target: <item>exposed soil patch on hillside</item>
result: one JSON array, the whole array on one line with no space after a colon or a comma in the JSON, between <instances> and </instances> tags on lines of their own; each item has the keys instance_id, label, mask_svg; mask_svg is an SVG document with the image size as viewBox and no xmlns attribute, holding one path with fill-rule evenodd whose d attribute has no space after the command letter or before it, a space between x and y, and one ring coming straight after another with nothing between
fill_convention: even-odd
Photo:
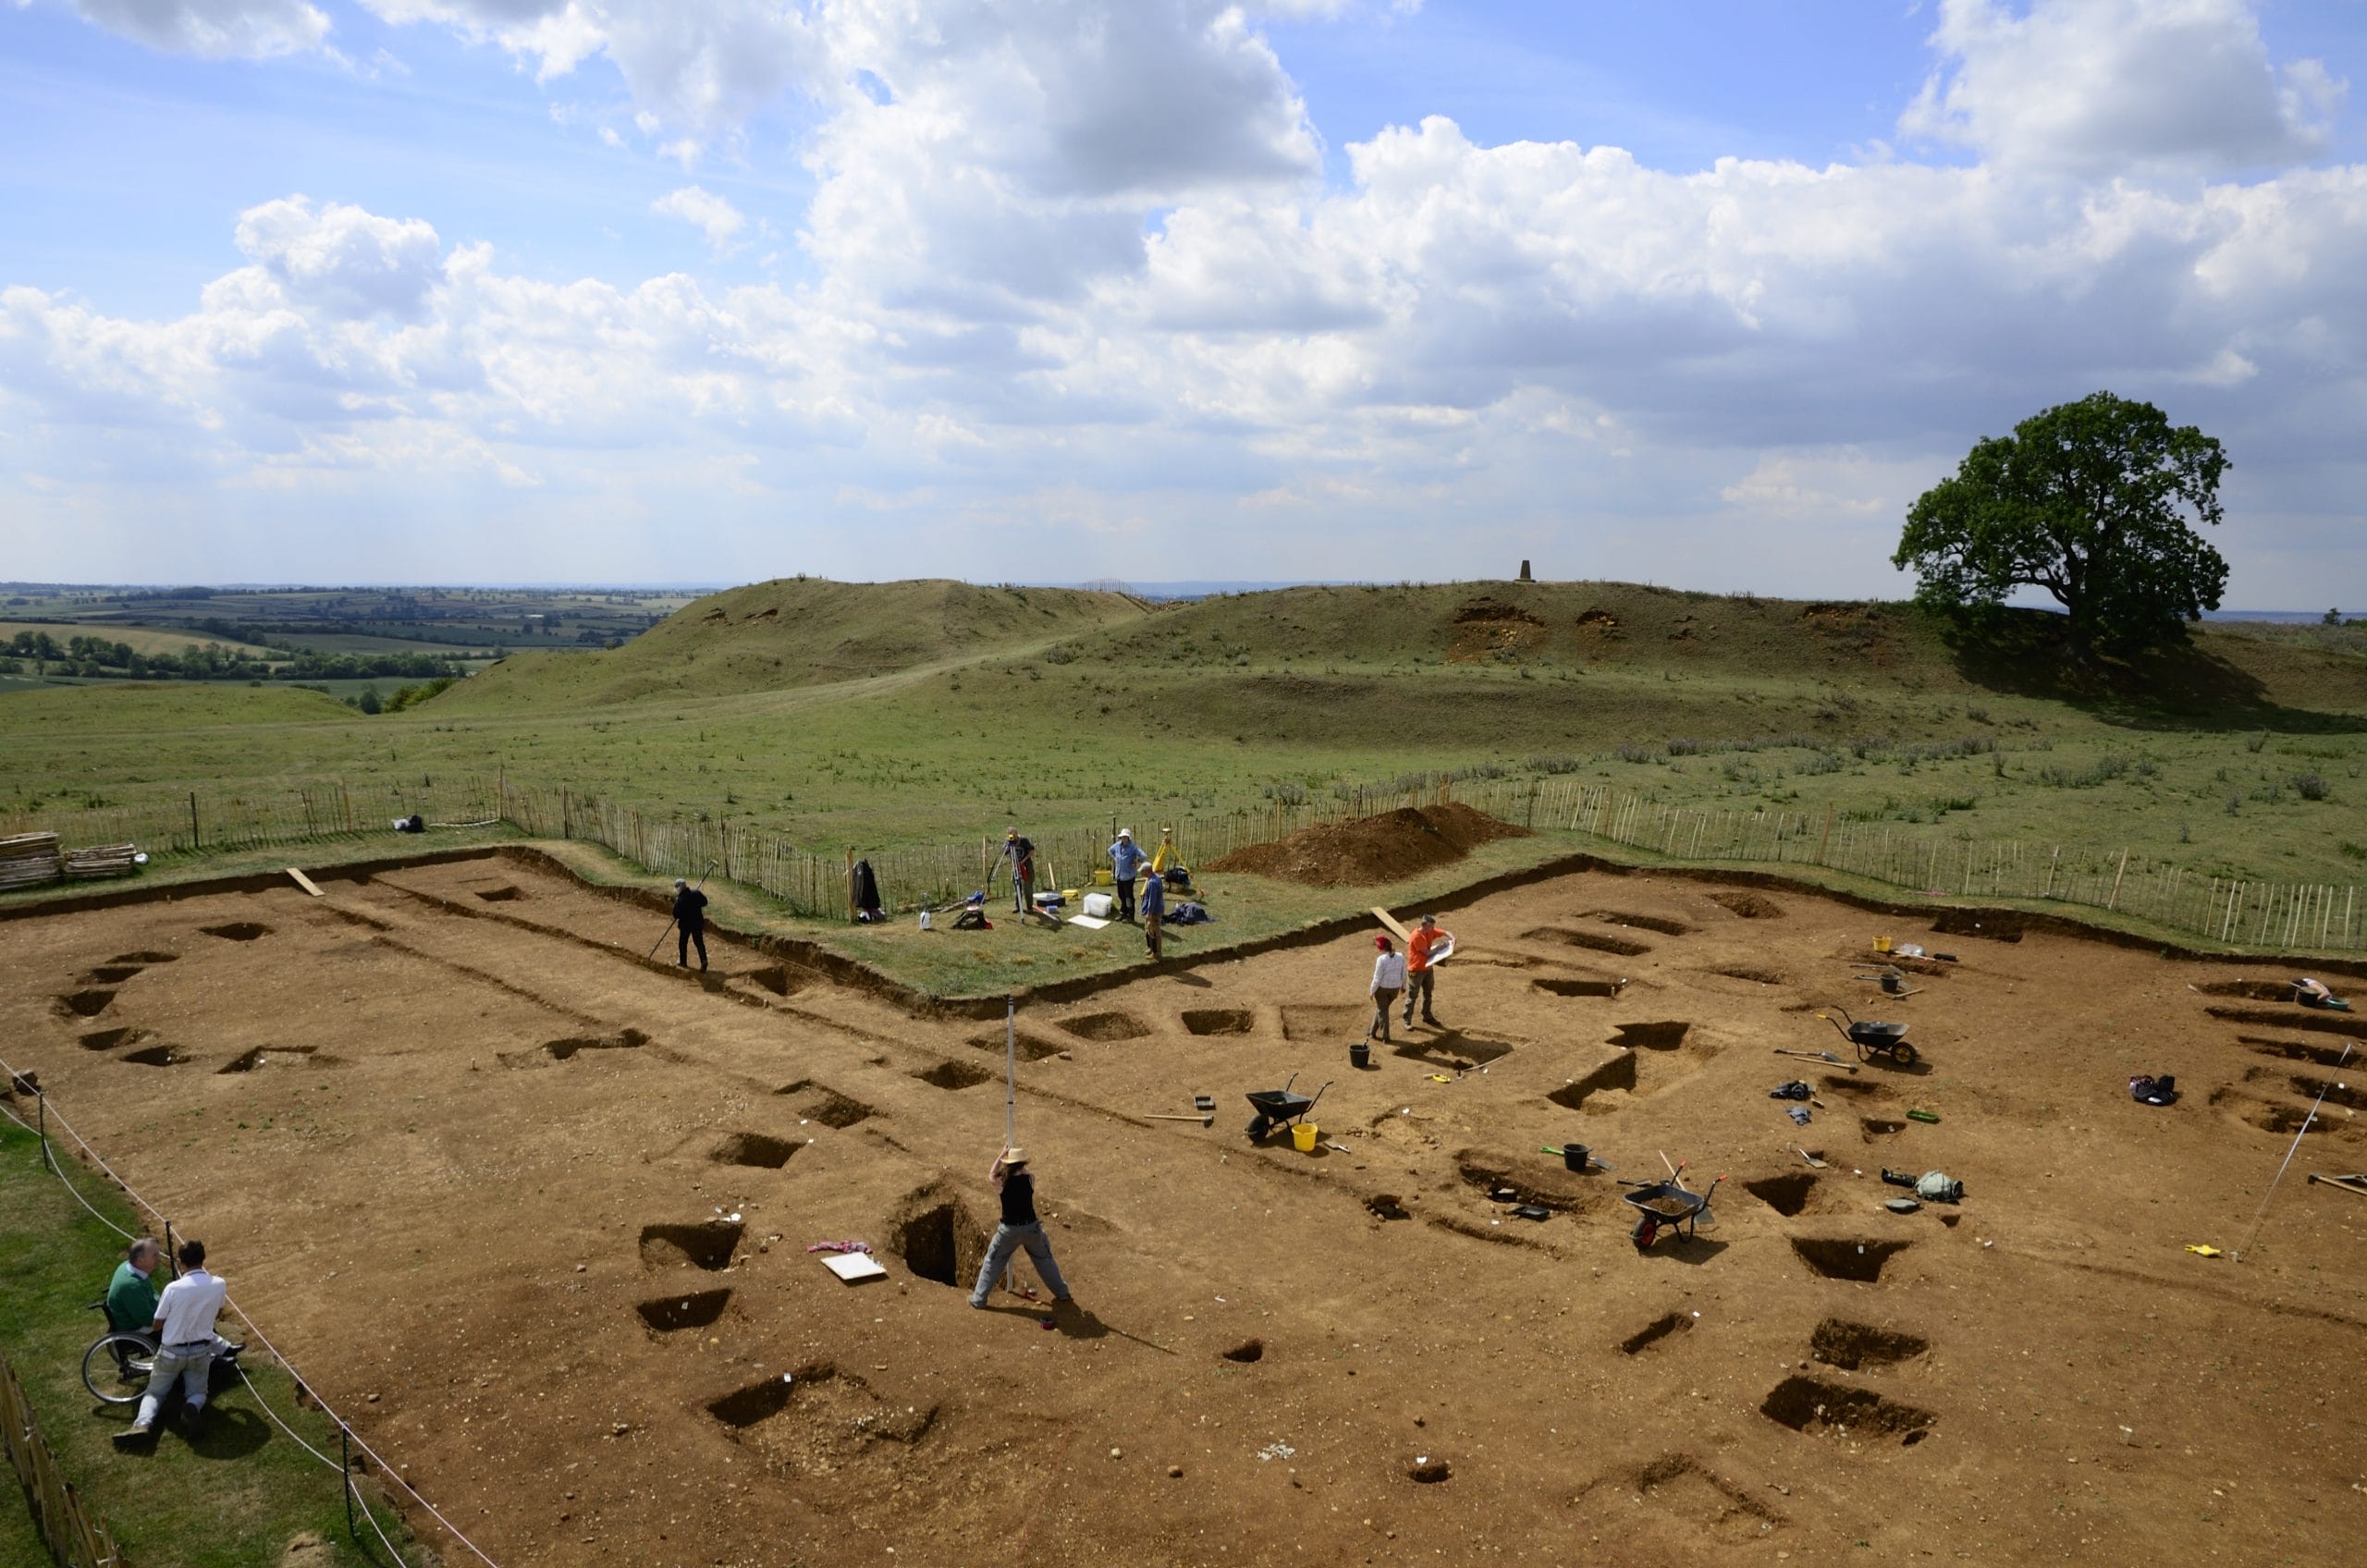
<instances>
[{"instance_id":1,"label":"exposed soil patch on hillside","mask_svg":"<svg viewBox=\"0 0 2367 1568\"><path fill-rule=\"evenodd\" d=\"M1260 875L1311 886L1362 886L1399 880L1460 860L1478 846L1501 838L1527 836L1527 829L1498 820L1458 802L1439 806L1405 808L1339 823L1318 824L1273 842L1245 846L1208 864L1208 871Z\"/></svg>"}]
</instances>

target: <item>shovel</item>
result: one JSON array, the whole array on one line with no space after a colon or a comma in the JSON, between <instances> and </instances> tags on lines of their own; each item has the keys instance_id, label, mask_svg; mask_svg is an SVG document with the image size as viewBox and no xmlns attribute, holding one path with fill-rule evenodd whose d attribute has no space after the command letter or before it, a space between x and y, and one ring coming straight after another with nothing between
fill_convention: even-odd
<instances>
[{"instance_id":1,"label":"shovel","mask_svg":"<svg viewBox=\"0 0 2367 1568\"><path fill-rule=\"evenodd\" d=\"M1213 1112L1185 1115L1167 1113L1146 1113L1146 1119L1154 1120L1175 1120L1197 1122L1205 1128L1213 1124Z\"/></svg>"},{"instance_id":2,"label":"shovel","mask_svg":"<svg viewBox=\"0 0 2367 1568\"><path fill-rule=\"evenodd\" d=\"M1779 1047L1773 1047L1774 1054L1818 1061L1825 1064L1843 1068L1853 1074L1858 1071L1858 1065L1839 1058L1833 1053L1825 1051L1812 1052Z\"/></svg>"}]
</instances>

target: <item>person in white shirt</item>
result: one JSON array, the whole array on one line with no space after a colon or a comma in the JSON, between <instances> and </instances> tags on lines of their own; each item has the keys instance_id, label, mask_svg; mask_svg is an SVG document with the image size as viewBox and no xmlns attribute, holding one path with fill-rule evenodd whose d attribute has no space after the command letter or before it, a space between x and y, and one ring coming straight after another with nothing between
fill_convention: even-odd
<instances>
[{"instance_id":1,"label":"person in white shirt","mask_svg":"<svg viewBox=\"0 0 2367 1568\"><path fill-rule=\"evenodd\" d=\"M1404 986L1407 973L1405 957L1395 951L1390 937L1377 935L1375 943L1378 952L1369 989L1376 1006L1373 1020L1367 1030L1367 1039L1377 1037L1385 1044L1391 1041L1390 1016L1393 1003Z\"/></svg>"},{"instance_id":2,"label":"person in white shirt","mask_svg":"<svg viewBox=\"0 0 2367 1568\"><path fill-rule=\"evenodd\" d=\"M131 1440L152 1433L161 1406L177 1381L184 1385L184 1421L192 1436L200 1429L210 1388L211 1369L218 1346L215 1322L227 1298L227 1283L204 1268L205 1249L202 1242L192 1239L184 1241L176 1253L184 1272L161 1293L150 1330L158 1346L151 1377L135 1422L121 1437Z\"/></svg>"}]
</instances>

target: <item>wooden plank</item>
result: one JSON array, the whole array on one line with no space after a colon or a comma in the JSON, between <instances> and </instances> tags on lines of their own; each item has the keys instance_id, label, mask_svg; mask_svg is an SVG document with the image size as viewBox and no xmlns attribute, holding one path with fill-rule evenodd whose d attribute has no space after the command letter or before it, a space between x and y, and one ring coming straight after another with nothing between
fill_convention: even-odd
<instances>
[{"instance_id":1,"label":"wooden plank","mask_svg":"<svg viewBox=\"0 0 2367 1568\"><path fill-rule=\"evenodd\" d=\"M1376 905L1370 912L1383 925L1402 941L1410 939L1407 930L1394 919L1384 908Z\"/></svg>"},{"instance_id":2,"label":"wooden plank","mask_svg":"<svg viewBox=\"0 0 2367 1568\"><path fill-rule=\"evenodd\" d=\"M300 869L288 866L287 873L303 891L316 898L324 896L323 891Z\"/></svg>"}]
</instances>

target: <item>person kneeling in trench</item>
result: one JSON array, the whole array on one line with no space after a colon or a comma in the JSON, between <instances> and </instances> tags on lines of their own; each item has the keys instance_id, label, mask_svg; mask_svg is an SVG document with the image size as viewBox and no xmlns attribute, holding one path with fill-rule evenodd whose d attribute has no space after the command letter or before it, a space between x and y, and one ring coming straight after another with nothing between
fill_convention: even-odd
<instances>
[{"instance_id":1,"label":"person kneeling in trench","mask_svg":"<svg viewBox=\"0 0 2367 1568\"><path fill-rule=\"evenodd\" d=\"M985 1309L991 1286L1010 1265L1015 1253L1024 1247L1057 1305L1070 1304L1070 1294L1035 1208L1033 1182L1025 1153L1020 1148L1004 1148L990 1169L989 1178L1000 1196L1001 1214L968 1302L973 1308Z\"/></svg>"}]
</instances>

